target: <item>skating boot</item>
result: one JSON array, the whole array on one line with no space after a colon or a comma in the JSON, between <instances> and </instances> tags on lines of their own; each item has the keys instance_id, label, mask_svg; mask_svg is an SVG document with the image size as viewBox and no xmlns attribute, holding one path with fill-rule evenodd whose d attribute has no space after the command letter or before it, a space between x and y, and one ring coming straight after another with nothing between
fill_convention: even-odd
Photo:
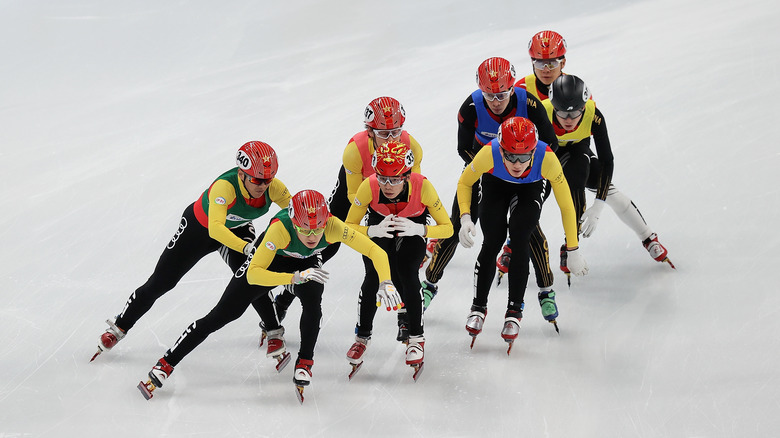
<instances>
[{"instance_id":1,"label":"skating boot","mask_svg":"<svg viewBox=\"0 0 780 438\"><path fill-rule=\"evenodd\" d=\"M427 244L426 247L426 252L424 257L421 263L420 264L419 268L422 269L424 265L432 256L434 252L435 247L438 241L438 239L429 239Z\"/></svg>"},{"instance_id":2,"label":"skating boot","mask_svg":"<svg viewBox=\"0 0 780 438\"><path fill-rule=\"evenodd\" d=\"M410 366L414 369L413 378L416 382L422 371L424 356L424 348L425 340L423 336L410 336L406 351L406 364Z\"/></svg>"},{"instance_id":3,"label":"skating boot","mask_svg":"<svg viewBox=\"0 0 780 438\"><path fill-rule=\"evenodd\" d=\"M153 391L157 388L162 387L165 380L170 377L174 369L164 358L161 358L148 374L149 380L144 383L143 381L139 382L138 388L147 401L153 397Z\"/></svg>"},{"instance_id":4,"label":"skating boot","mask_svg":"<svg viewBox=\"0 0 780 438\"><path fill-rule=\"evenodd\" d=\"M565 273L567 277L567 283L570 288L571 285L571 274L567 266L567 262L568 254L565 243L560 248L560 267L561 271Z\"/></svg>"},{"instance_id":5,"label":"skating boot","mask_svg":"<svg viewBox=\"0 0 780 438\"><path fill-rule=\"evenodd\" d=\"M659 262L667 262L673 269L677 269L675 267L668 257L668 251L658 240L657 234L653 232L648 238L643 241L643 245L653 259Z\"/></svg>"},{"instance_id":6,"label":"skating boot","mask_svg":"<svg viewBox=\"0 0 780 438\"><path fill-rule=\"evenodd\" d=\"M349 379L351 380L353 376L357 373L362 366L363 362L363 355L370 342L370 337L362 337L356 334L355 342L348 351L346 356L352 367L352 370L349 375Z\"/></svg>"},{"instance_id":7,"label":"skating boot","mask_svg":"<svg viewBox=\"0 0 780 438\"><path fill-rule=\"evenodd\" d=\"M432 300L436 295L438 291L438 287L435 283L431 283L426 280L421 281L421 285L424 301L424 306L423 311L427 310Z\"/></svg>"},{"instance_id":8,"label":"skating boot","mask_svg":"<svg viewBox=\"0 0 780 438\"><path fill-rule=\"evenodd\" d=\"M471 310L467 318L466 327L465 325L467 331L472 338L470 348L473 348L474 343L477 335L481 333L487 311L486 307L474 305L472 305Z\"/></svg>"},{"instance_id":9,"label":"skating boot","mask_svg":"<svg viewBox=\"0 0 780 438\"><path fill-rule=\"evenodd\" d=\"M497 258L496 264L498 271L497 286L501 281L503 276L508 273L509 266L511 258L511 248L505 244L503 248L503 253Z\"/></svg>"},{"instance_id":10,"label":"skating boot","mask_svg":"<svg viewBox=\"0 0 780 438\"><path fill-rule=\"evenodd\" d=\"M304 359L298 358L296 361L295 370L293 380L296 390L296 394L300 403L302 404L304 400L303 392L305 387L311 383L313 360Z\"/></svg>"},{"instance_id":11,"label":"skating boot","mask_svg":"<svg viewBox=\"0 0 780 438\"><path fill-rule=\"evenodd\" d=\"M556 319L559 315L557 305L555 301L555 293L552 289L548 291L539 291L538 298L542 314L545 320L546 320L554 325L556 332L559 332Z\"/></svg>"},{"instance_id":12,"label":"skating boot","mask_svg":"<svg viewBox=\"0 0 780 438\"><path fill-rule=\"evenodd\" d=\"M266 356L277 360L276 368L278 372L281 372L291 359L290 353L286 352L286 348L283 335L284 335L284 327L277 328L279 329L267 331L268 343Z\"/></svg>"},{"instance_id":13,"label":"skating boot","mask_svg":"<svg viewBox=\"0 0 780 438\"><path fill-rule=\"evenodd\" d=\"M405 308L398 311L398 326L397 341L407 345L409 336L408 329L408 315Z\"/></svg>"},{"instance_id":14,"label":"skating boot","mask_svg":"<svg viewBox=\"0 0 780 438\"><path fill-rule=\"evenodd\" d=\"M518 336L520 327L520 322L522 318L522 310L510 310L508 309L505 314L505 319L502 331L501 336L508 344L507 355L510 354L514 342Z\"/></svg>"},{"instance_id":15,"label":"skating boot","mask_svg":"<svg viewBox=\"0 0 780 438\"><path fill-rule=\"evenodd\" d=\"M117 327L111 320L106 320L106 322L110 327L102 334L98 345L98 349L91 359L90 362L103 352L111 350L116 344L126 336L126 332Z\"/></svg>"},{"instance_id":16,"label":"skating boot","mask_svg":"<svg viewBox=\"0 0 780 438\"><path fill-rule=\"evenodd\" d=\"M288 308L294 299L296 297L291 290L287 289L293 285L287 285L280 294L276 295L273 303L277 319L281 323L285 317ZM259 347L262 347L267 336L264 323L261 321L259 324L261 331L261 336L259 344Z\"/></svg>"}]
</instances>

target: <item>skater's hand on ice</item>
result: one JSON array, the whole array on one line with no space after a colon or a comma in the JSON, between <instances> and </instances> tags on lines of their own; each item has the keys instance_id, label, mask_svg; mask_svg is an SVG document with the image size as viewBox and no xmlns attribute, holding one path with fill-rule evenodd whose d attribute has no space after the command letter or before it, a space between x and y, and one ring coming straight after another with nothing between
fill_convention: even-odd
<instances>
[{"instance_id":1,"label":"skater's hand on ice","mask_svg":"<svg viewBox=\"0 0 780 438\"><path fill-rule=\"evenodd\" d=\"M367 236L374 238L391 238L394 236L390 233L395 229L395 225L393 221L394 215L388 215L378 224L369 226L367 230Z\"/></svg>"},{"instance_id":2,"label":"skater's hand on ice","mask_svg":"<svg viewBox=\"0 0 780 438\"><path fill-rule=\"evenodd\" d=\"M570 272L572 274L576 276L585 276L588 272L588 267L583 255L581 253L578 248L576 248L571 250L567 249L567 260L566 265Z\"/></svg>"},{"instance_id":3,"label":"skater's hand on ice","mask_svg":"<svg viewBox=\"0 0 780 438\"><path fill-rule=\"evenodd\" d=\"M398 231L398 236L425 236L425 225L423 224L417 223L405 217L394 216L393 221L395 230Z\"/></svg>"},{"instance_id":4,"label":"skater's hand on ice","mask_svg":"<svg viewBox=\"0 0 780 438\"><path fill-rule=\"evenodd\" d=\"M304 283L310 281L315 281L324 284L329 278L329 273L320 268L310 268L303 271L295 271L293 275L293 284L299 284Z\"/></svg>"},{"instance_id":5,"label":"skater's hand on ice","mask_svg":"<svg viewBox=\"0 0 780 438\"><path fill-rule=\"evenodd\" d=\"M381 306L382 302L385 302L386 311L397 310L403 307L404 305L396 288L390 280L385 280L380 285L377 294L377 307Z\"/></svg>"},{"instance_id":6,"label":"skater's hand on ice","mask_svg":"<svg viewBox=\"0 0 780 438\"><path fill-rule=\"evenodd\" d=\"M596 199L593 205L584 212L580 220L581 226L581 230L583 237L590 237L596 229L600 215L602 211L605 201L598 199Z\"/></svg>"},{"instance_id":7,"label":"skater's hand on ice","mask_svg":"<svg viewBox=\"0 0 780 438\"><path fill-rule=\"evenodd\" d=\"M460 219L461 223L461 228L459 232L459 240L462 246L466 248L470 248L474 245L474 240L471 236L476 236L476 230L474 224L471 219L470 214L467 213L462 215Z\"/></svg>"}]
</instances>

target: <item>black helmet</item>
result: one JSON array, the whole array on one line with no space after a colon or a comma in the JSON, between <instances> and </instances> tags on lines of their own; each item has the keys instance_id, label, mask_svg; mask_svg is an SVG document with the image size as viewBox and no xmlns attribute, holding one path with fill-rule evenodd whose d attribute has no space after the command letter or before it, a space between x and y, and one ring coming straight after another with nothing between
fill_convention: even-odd
<instances>
[{"instance_id":1,"label":"black helmet","mask_svg":"<svg viewBox=\"0 0 780 438\"><path fill-rule=\"evenodd\" d=\"M571 111L583 109L590 96L589 91L583 80L576 76L572 75L561 75L551 85L549 94L549 98L554 108L560 111Z\"/></svg>"}]
</instances>

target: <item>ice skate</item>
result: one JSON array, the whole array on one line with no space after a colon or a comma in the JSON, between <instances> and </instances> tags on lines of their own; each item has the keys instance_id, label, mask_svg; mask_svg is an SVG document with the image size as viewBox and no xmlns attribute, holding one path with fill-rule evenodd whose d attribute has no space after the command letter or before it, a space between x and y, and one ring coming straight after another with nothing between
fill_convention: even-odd
<instances>
[{"instance_id":1,"label":"ice skate","mask_svg":"<svg viewBox=\"0 0 780 438\"><path fill-rule=\"evenodd\" d=\"M436 295L438 291L438 287L435 283L431 283L424 279L421 283L421 287L423 295L424 300L424 304L423 311L427 310L432 300Z\"/></svg>"},{"instance_id":2,"label":"ice skate","mask_svg":"<svg viewBox=\"0 0 780 438\"><path fill-rule=\"evenodd\" d=\"M408 329L408 317L407 313L405 309L398 310L398 331L396 340L407 345L409 336Z\"/></svg>"},{"instance_id":3,"label":"ice skate","mask_svg":"<svg viewBox=\"0 0 780 438\"><path fill-rule=\"evenodd\" d=\"M103 334L102 334L99 342L97 351L90 360L90 362L94 361L97 356L106 351L110 350L121 340L126 336L126 332L117 327L111 320L106 320L106 322L109 326Z\"/></svg>"},{"instance_id":4,"label":"ice skate","mask_svg":"<svg viewBox=\"0 0 780 438\"><path fill-rule=\"evenodd\" d=\"M501 334L501 336L508 344L507 355L509 355L512 349L514 342L518 336L520 327L520 322L522 318L522 311L512 310L507 310L503 327Z\"/></svg>"},{"instance_id":5,"label":"ice skate","mask_svg":"<svg viewBox=\"0 0 780 438\"><path fill-rule=\"evenodd\" d=\"M296 394L300 403L302 404L304 400L303 392L305 387L310 384L312 375L311 368L313 365L313 360L304 359L298 358L296 361L295 370L293 380L296 390Z\"/></svg>"},{"instance_id":6,"label":"ice skate","mask_svg":"<svg viewBox=\"0 0 780 438\"><path fill-rule=\"evenodd\" d=\"M370 342L370 337L366 337L356 336L355 342L348 351L346 356L352 367L352 370L349 375L349 379L350 381L363 365L363 355Z\"/></svg>"},{"instance_id":7,"label":"ice skate","mask_svg":"<svg viewBox=\"0 0 780 438\"><path fill-rule=\"evenodd\" d=\"M471 310L467 318L466 327L465 325L467 331L472 338L470 348L473 348L474 343L477 335L481 333L487 311L486 307L474 305L472 305Z\"/></svg>"},{"instance_id":8,"label":"ice skate","mask_svg":"<svg viewBox=\"0 0 780 438\"><path fill-rule=\"evenodd\" d=\"M657 234L653 233L646 239L642 243L645 248L653 259L659 262L665 262L669 264L671 268L676 269L674 265L668 257L668 252L666 248L659 242Z\"/></svg>"},{"instance_id":9,"label":"ice skate","mask_svg":"<svg viewBox=\"0 0 780 438\"><path fill-rule=\"evenodd\" d=\"M277 372L281 372L287 365L290 361L291 358L290 353L286 352L286 348L283 335L284 335L284 328L282 327L278 329L267 331L267 337L268 343L266 357L277 359L277 364L276 366Z\"/></svg>"},{"instance_id":10,"label":"ice skate","mask_svg":"<svg viewBox=\"0 0 780 438\"><path fill-rule=\"evenodd\" d=\"M423 369L424 349L425 340L423 336L410 336L406 351L406 364L410 366L415 370L412 377L416 382L419 377Z\"/></svg>"},{"instance_id":11,"label":"ice skate","mask_svg":"<svg viewBox=\"0 0 780 438\"><path fill-rule=\"evenodd\" d=\"M559 315L557 305L555 301L555 292L552 290L548 291L539 291L538 298L542 314L545 320L546 320L554 325L556 332L560 333L559 330L556 319Z\"/></svg>"},{"instance_id":12,"label":"ice skate","mask_svg":"<svg viewBox=\"0 0 780 438\"><path fill-rule=\"evenodd\" d=\"M153 391L157 388L162 387L164 382L172 373L174 369L164 358L161 358L148 374L149 380L144 383L143 381L139 382L138 388L147 401L153 397Z\"/></svg>"},{"instance_id":13,"label":"ice skate","mask_svg":"<svg viewBox=\"0 0 780 438\"><path fill-rule=\"evenodd\" d=\"M509 266L511 258L511 248L505 244L503 248L503 252L499 257L496 262L498 272L497 285L499 285L504 275L508 273Z\"/></svg>"},{"instance_id":14,"label":"ice skate","mask_svg":"<svg viewBox=\"0 0 780 438\"><path fill-rule=\"evenodd\" d=\"M438 239L429 239L427 244L426 247L426 252L422 261L420 264L419 268L422 269L425 263L430 259L431 259L434 251L434 249L438 241Z\"/></svg>"}]
</instances>

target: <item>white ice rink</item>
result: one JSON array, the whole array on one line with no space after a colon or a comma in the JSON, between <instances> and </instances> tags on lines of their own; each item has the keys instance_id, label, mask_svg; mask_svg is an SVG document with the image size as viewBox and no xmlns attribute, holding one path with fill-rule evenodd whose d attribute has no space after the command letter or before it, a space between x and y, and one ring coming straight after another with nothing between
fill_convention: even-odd
<instances>
[{"instance_id":1,"label":"white ice rink","mask_svg":"<svg viewBox=\"0 0 780 438\"><path fill-rule=\"evenodd\" d=\"M780 75L780 7L775 1L673 0L544 3L436 1L355 2L306 0L277 4L255 1L6 1L0 3L0 249L0 437L717 437L780 437L780 307L779 280L780 154L776 139ZM147 402L135 387L190 322L206 314L217 302L231 274L215 253L199 263L174 290L163 297L114 350L89 363L107 319L120 312L129 294L145 281L178 223L180 214L218 174L234 166L234 151L248 140L264 140L278 150L281 178L293 192L310 187L329 194L348 138L361 129L363 109L372 98L390 94L405 105L408 131L424 146L422 168L449 207L462 163L456 152L456 110L475 87L475 69L486 57L503 56L514 62L520 75L531 73L526 46L532 34L544 29L557 30L569 41L566 70L585 79L605 116L616 160L614 182L633 199L668 249L678 271L651 260L633 233L607 208L595 236L580 242L591 272L567 288L565 276L556 270L560 335L541 317L532 276L521 333L510 358L499 335L507 292L504 284L490 292L490 314L473 350L464 326L472 295L472 269L478 250L459 248L426 316L426 367L416 384L395 337L395 316L380 311L362 372L350 383L345 355L352 342L363 263L346 247L326 267L330 272L312 382L302 407L294 396L291 365L279 375L258 345L257 317L252 310L214 335L182 361L169 381ZM541 223L554 249L564 237L555 203L548 202ZM297 353L299 305L286 318L288 348ZM270 215L254 222L264 229Z\"/></svg>"}]
</instances>

